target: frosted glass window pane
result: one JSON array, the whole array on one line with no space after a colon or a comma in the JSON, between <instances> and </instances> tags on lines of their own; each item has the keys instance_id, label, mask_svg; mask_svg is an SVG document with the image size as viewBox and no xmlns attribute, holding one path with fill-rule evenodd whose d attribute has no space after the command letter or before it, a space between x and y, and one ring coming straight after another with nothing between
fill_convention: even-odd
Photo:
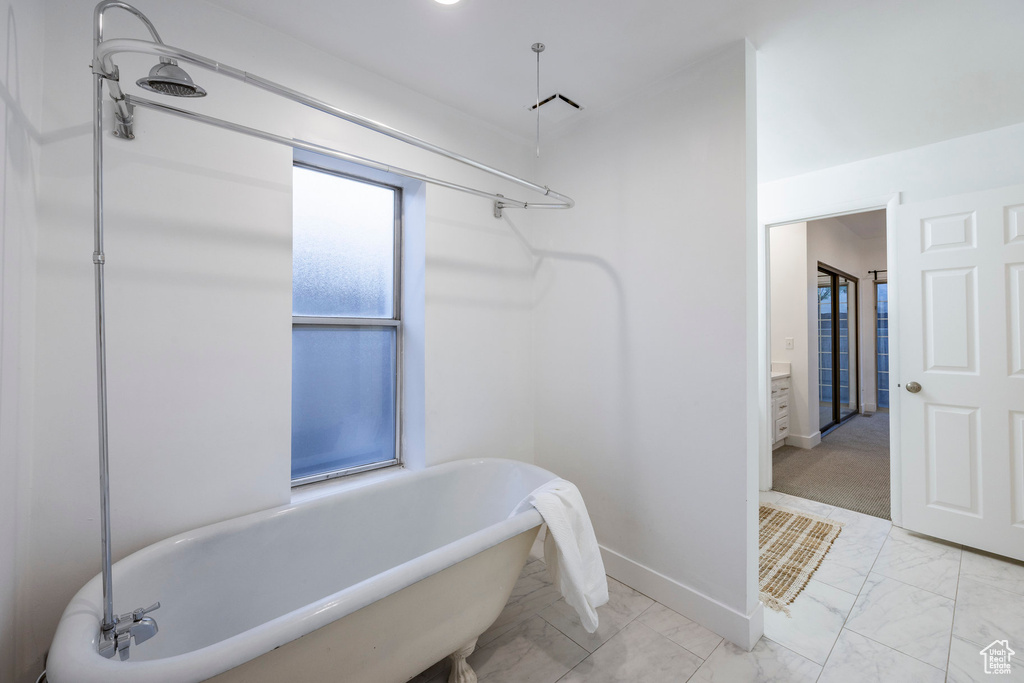
<instances>
[{"instance_id":1,"label":"frosted glass window pane","mask_svg":"<svg viewBox=\"0 0 1024 683\"><path fill-rule=\"evenodd\" d=\"M376 317L392 318L394 309L395 193L392 189L295 166L293 177L293 314L303 316Z\"/></svg>"},{"instance_id":2,"label":"frosted glass window pane","mask_svg":"<svg viewBox=\"0 0 1024 683\"><path fill-rule=\"evenodd\" d=\"M394 328L338 327L302 327L293 328L292 479L378 462L395 459L396 351L396 332Z\"/></svg>"}]
</instances>

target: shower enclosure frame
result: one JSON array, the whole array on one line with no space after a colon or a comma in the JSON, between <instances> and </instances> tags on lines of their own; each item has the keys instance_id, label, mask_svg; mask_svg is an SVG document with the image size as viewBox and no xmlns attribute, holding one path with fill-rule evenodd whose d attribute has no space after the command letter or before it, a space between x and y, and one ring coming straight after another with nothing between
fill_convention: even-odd
<instances>
[{"instance_id":1,"label":"shower enclosure frame","mask_svg":"<svg viewBox=\"0 0 1024 683\"><path fill-rule=\"evenodd\" d=\"M103 179L103 110L105 85L114 104L114 135L127 140L134 139L134 109L140 106L267 141L347 161L491 200L495 217L500 218L505 208L540 209L570 209L575 205L574 200L545 186L501 170L374 120L349 112L290 88L200 55L164 43L153 23L137 8L119 0L102 0L94 9L94 37L92 70L94 81L93 124L94 242L93 252L96 326L96 351L102 563L103 617L101 624L101 647L112 644L117 648L120 636L131 635L117 626L119 622L133 617L136 622L149 610L139 610L121 617L114 614L113 603L110 503L105 321ZM177 60L201 67L446 158L466 165L554 200L547 202L528 202L379 162L325 146L310 143L126 94L121 90L119 70L113 59L118 53L138 53L156 56L162 61ZM111 9L119 9L134 15L147 29L154 40L104 39L105 12Z\"/></svg>"}]
</instances>

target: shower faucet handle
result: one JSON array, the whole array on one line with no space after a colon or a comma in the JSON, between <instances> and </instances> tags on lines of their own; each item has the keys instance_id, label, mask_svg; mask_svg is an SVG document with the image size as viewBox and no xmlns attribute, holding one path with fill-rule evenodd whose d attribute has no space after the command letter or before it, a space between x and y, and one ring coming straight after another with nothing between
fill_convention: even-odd
<instances>
[{"instance_id":1,"label":"shower faucet handle","mask_svg":"<svg viewBox=\"0 0 1024 683\"><path fill-rule=\"evenodd\" d=\"M140 608L135 610L132 614L133 621L139 621L147 614L160 608L161 604L158 600L157 602L150 606L146 608Z\"/></svg>"},{"instance_id":2,"label":"shower faucet handle","mask_svg":"<svg viewBox=\"0 0 1024 683\"><path fill-rule=\"evenodd\" d=\"M146 608L138 608L131 612L120 615L116 620L118 625L122 624L126 625L132 622L141 620L145 615L157 609L162 605L159 601Z\"/></svg>"}]
</instances>

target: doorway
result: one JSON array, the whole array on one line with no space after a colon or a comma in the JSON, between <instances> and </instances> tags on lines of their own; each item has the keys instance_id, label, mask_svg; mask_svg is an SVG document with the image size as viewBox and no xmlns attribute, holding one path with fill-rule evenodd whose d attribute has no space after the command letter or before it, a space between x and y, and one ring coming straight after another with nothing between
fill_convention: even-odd
<instances>
[{"instance_id":1,"label":"doorway","mask_svg":"<svg viewBox=\"0 0 1024 683\"><path fill-rule=\"evenodd\" d=\"M840 424L860 412L858 403L860 362L858 346L858 279L819 263L818 267L817 298L819 430L823 436Z\"/></svg>"},{"instance_id":2,"label":"doorway","mask_svg":"<svg viewBox=\"0 0 1024 683\"><path fill-rule=\"evenodd\" d=\"M769 299L767 341L773 396L767 412L774 427L770 441L771 484L763 488L883 518L892 518L893 469L888 402L888 288L878 289L872 284L887 271L889 239L886 210L874 210L769 226L767 233Z\"/></svg>"}]
</instances>

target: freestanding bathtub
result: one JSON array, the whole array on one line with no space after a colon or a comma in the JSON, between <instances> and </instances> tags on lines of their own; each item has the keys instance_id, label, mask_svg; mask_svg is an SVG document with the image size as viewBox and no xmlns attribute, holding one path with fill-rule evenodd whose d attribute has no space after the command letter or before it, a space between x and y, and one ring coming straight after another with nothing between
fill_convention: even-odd
<instances>
[{"instance_id":1,"label":"freestanding bathtub","mask_svg":"<svg viewBox=\"0 0 1024 683\"><path fill-rule=\"evenodd\" d=\"M463 663L478 637L495 620L508 599L542 522L534 508L509 516L519 502L554 474L513 460L483 459L453 462L417 472L402 471L374 483L218 523L160 541L117 562L112 569L117 613L158 602L159 634L141 645L132 644L127 662L98 655L99 625L102 615L101 581L98 575L79 591L63 613L48 657L47 676L52 683L135 683L328 681L402 683L450 653L468 681L474 679Z\"/></svg>"}]
</instances>

